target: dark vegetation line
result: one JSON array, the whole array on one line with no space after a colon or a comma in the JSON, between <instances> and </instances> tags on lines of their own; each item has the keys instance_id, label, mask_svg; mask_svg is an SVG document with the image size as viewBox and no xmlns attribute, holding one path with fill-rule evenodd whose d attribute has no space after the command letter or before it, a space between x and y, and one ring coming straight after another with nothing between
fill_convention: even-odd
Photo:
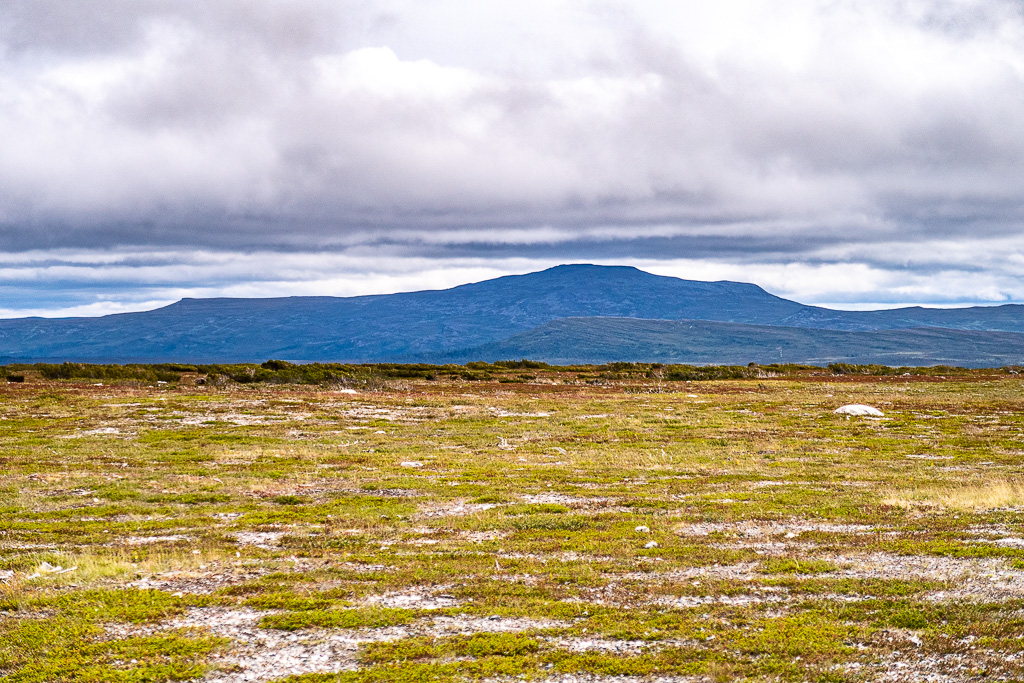
<instances>
[{"instance_id":1,"label":"dark vegetation line","mask_svg":"<svg viewBox=\"0 0 1024 683\"><path fill-rule=\"evenodd\" d=\"M1008 366L986 370L971 370L956 366L900 367L835 363L823 367L795 364L693 366L653 363L616 362L599 365L579 365L559 366L523 359L493 362L469 362L464 365L400 364L389 363L367 364L316 363L296 364L280 360L269 360L263 363L215 364L116 364L60 363L12 364L0 367L0 376L6 376L7 382L23 382L32 377L48 380L69 380L84 379L110 382L179 383L186 377L193 383L205 383L332 385L373 387L383 381L399 379L487 381L507 383L527 382L538 378L533 372L577 373L578 379L651 379L669 381L690 381L819 375L910 376L939 376L979 373L1019 374L1021 366Z\"/></svg>"}]
</instances>

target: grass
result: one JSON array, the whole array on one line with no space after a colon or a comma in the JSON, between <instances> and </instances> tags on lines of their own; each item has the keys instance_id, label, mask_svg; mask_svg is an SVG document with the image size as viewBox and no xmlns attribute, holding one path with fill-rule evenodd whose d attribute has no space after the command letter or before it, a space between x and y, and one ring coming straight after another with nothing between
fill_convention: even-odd
<instances>
[{"instance_id":1,"label":"grass","mask_svg":"<svg viewBox=\"0 0 1024 683\"><path fill-rule=\"evenodd\" d=\"M794 574L809 575L833 572L837 570L837 566L831 562L825 560L817 559L775 558L771 558L761 563L760 570L768 574Z\"/></svg>"},{"instance_id":2,"label":"grass","mask_svg":"<svg viewBox=\"0 0 1024 683\"><path fill-rule=\"evenodd\" d=\"M321 641L331 631L370 635L338 674L313 670L292 681L455 681L586 673L616 676L700 675L716 680L864 680L900 660L919 678L962 664L963 677L1020 679L1022 570L1024 417L1019 413L1020 379L996 371L891 374L790 368L687 382L642 366L566 369L509 364L431 372L421 367L359 384L359 395L299 384L138 385L147 368L133 368L119 385L115 370L105 370L103 382L41 378L26 366L25 380L0 386L0 681L186 681L220 670L242 636L204 630L199 615L256 613L246 625L299 647ZM876 404L887 416L881 420L846 419L831 412L844 403Z\"/></svg>"},{"instance_id":3,"label":"grass","mask_svg":"<svg viewBox=\"0 0 1024 683\"><path fill-rule=\"evenodd\" d=\"M313 628L344 628L348 629L365 628L378 628L408 624L415 620L419 614L413 610L379 608L375 609L341 609L337 610L309 609L265 616L260 621L260 627L265 628L292 631Z\"/></svg>"},{"instance_id":4,"label":"grass","mask_svg":"<svg viewBox=\"0 0 1024 683\"><path fill-rule=\"evenodd\" d=\"M891 505L912 508L918 507L927 508L932 507L967 512L973 512L1009 508L1019 508L1024 506L1024 484L1016 481L999 478L993 478L980 485L959 485L954 483L943 486L898 491L887 496L885 502Z\"/></svg>"}]
</instances>

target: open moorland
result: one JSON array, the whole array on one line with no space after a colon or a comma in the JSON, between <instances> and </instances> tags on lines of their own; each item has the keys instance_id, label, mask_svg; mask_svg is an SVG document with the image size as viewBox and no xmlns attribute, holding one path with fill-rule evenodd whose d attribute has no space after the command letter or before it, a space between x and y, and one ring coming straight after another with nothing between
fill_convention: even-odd
<instances>
[{"instance_id":1,"label":"open moorland","mask_svg":"<svg viewBox=\"0 0 1024 683\"><path fill-rule=\"evenodd\" d=\"M717 373L638 365L556 368L511 363L438 368L403 378L392 368L362 370L313 384L283 383L290 366L143 370L84 374L34 366L15 368L0 389L0 681L291 681L295 683L480 680L595 681L976 681L1024 679L1024 381L1013 369L860 374L857 368L753 368ZM832 411L850 402L876 406L884 417L845 417Z\"/></svg>"}]
</instances>

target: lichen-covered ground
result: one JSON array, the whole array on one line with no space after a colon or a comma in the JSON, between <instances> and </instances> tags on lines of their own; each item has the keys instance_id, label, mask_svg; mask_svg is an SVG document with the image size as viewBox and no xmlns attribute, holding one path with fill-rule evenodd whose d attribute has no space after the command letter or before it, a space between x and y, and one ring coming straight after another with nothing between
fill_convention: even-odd
<instances>
[{"instance_id":1,"label":"lichen-covered ground","mask_svg":"<svg viewBox=\"0 0 1024 683\"><path fill-rule=\"evenodd\" d=\"M423 680L674 681L723 680L902 681L1024 680L1024 382L1013 374L975 372L946 377L833 377L828 374L690 383L538 371L516 383L408 380L381 391L350 393L307 387L111 386L30 380L0 386L0 681L419 681ZM846 403L867 403L884 411L884 418L846 418L831 412Z\"/></svg>"}]
</instances>

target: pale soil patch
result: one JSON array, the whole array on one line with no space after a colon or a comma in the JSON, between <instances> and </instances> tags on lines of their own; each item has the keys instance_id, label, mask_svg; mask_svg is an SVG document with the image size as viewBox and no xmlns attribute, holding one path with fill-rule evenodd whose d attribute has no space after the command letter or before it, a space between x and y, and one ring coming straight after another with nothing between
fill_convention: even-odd
<instances>
[{"instance_id":1,"label":"pale soil patch","mask_svg":"<svg viewBox=\"0 0 1024 683\"><path fill-rule=\"evenodd\" d=\"M567 507L578 508L588 508L594 506L605 506L612 500L605 497L582 497L556 493L543 493L532 495L523 495L521 498L524 502L532 504L550 504L563 505Z\"/></svg>"},{"instance_id":2,"label":"pale soil patch","mask_svg":"<svg viewBox=\"0 0 1024 683\"><path fill-rule=\"evenodd\" d=\"M287 532L281 531L268 531L266 532L236 532L233 534L236 540L239 545L251 545L263 549L272 549L280 546L281 537Z\"/></svg>"},{"instance_id":3,"label":"pale soil patch","mask_svg":"<svg viewBox=\"0 0 1024 683\"><path fill-rule=\"evenodd\" d=\"M745 605L760 603L784 604L809 599L807 595L799 594L791 596L785 588L757 585L755 581L771 576L778 577L784 575L762 573L760 563L741 563L733 565L692 568L668 571L643 571L624 574L599 587L585 588L581 591L588 602L617 607L632 607L643 604L685 608L708 604ZM957 587L923 595L922 599L937 602L975 601L982 602L1000 602L1024 598L1024 571L1007 568L1004 561L997 558L975 559L891 555L884 553L858 555L823 555L805 558L830 562L839 568L833 571L811 575L785 574L793 579L872 579L895 580L918 579L951 582ZM751 583L749 592L737 595L677 596L645 596L623 586L689 583L697 587L702 580L725 580ZM847 601L861 599L857 596L824 594L816 597L824 600ZM535 579L527 574L516 579L528 585Z\"/></svg>"},{"instance_id":4,"label":"pale soil patch","mask_svg":"<svg viewBox=\"0 0 1024 683\"><path fill-rule=\"evenodd\" d=\"M1005 537L988 541L993 544L1004 547L1024 548L1024 538L1014 537Z\"/></svg>"},{"instance_id":5,"label":"pale soil patch","mask_svg":"<svg viewBox=\"0 0 1024 683\"><path fill-rule=\"evenodd\" d=\"M510 532L504 531L464 531L459 534L459 538L468 542L477 543L499 540L508 536Z\"/></svg>"},{"instance_id":6,"label":"pale soil patch","mask_svg":"<svg viewBox=\"0 0 1024 683\"><path fill-rule=\"evenodd\" d=\"M188 415L182 417L179 423L183 425L199 426L212 421L225 422L238 426L259 426L277 424L289 421L302 421L309 418L310 414L271 414L257 415L234 413L224 414Z\"/></svg>"},{"instance_id":7,"label":"pale soil patch","mask_svg":"<svg viewBox=\"0 0 1024 683\"><path fill-rule=\"evenodd\" d=\"M1014 587L1024 595L1024 571L1007 568L1005 561L999 558L962 558L927 556L908 556L883 553L872 553L863 555L825 556L821 558L831 561L852 563L850 567L836 572L832 575L844 577L896 579L905 578L918 578L934 580L958 580L970 583L979 582L1002 584Z\"/></svg>"},{"instance_id":8,"label":"pale soil patch","mask_svg":"<svg viewBox=\"0 0 1024 683\"><path fill-rule=\"evenodd\" d=\"M132 438L136 436L135 432L129 431L123 431L118 427L108 426L86 430L76 431L69 434L64 434L56 436L56 438L63 439L74 439L97 436L104 436L128 438Z\"/></svg>"},{"instance_id":9,"label":"pale soil patch","mask_svg":"<svg viewBox=\"0 0 1024 683\"><path fill-rule=\"evenodd\" d=\"M176 535L153 536L145 537L137 537L135 536L124 539L125 544L131 546L146 545L160 543L169 543L181 541L187 541L192 540L190 536Z\"/></svg>"},{"instance_id":10,"label":"pale soil patch","mask_svg":"<svg viewBox=\"0 0 1024 683\"><path fill-rule=\"evenodd\" d=\"M818 532L842 534L864 534L876 532L878 528L871 525L820 523L797 519L782 522L700 523L682 524L675 527L675 533L686 536L707 536L713 533L731 533L756 538L781 536L792 538L804 532Z\"/></svg>"},{"instance_id":11,"label":"pale soil patch","mask_svg":"<svg viewBox=\"0 0 1024 683\"><path fill-rule=\"evenodd\" d=\"M43 544L21 543L0 543L0 550L56 550L59 546L55 544Z\"/></svg>"},{"instance_id":12,"label":"pale soil patch","mask_svg":"<svg viewBox=\"0 0 1024 683\"><path fill-rule=\"evenodd\" d=\"M977 677L979 670L985 668L981 662L987 659L1005 662L1019 661L1019 655L1005 655L991 651L971 652L970 656L960 653L922 654L916 643L912 642L909 633L894 629L886 632L883 638L896 649L880 661L866 664L855 663L847 664L844 668L849 672L866 676L868 680L880 683L918 683L924 681L931 683L956 683L969 680L983 680ZM971 640L958 641L970 649Z\"/></svg>"},{"instance_id":13,"label":"pale soil patch","mask_svg":"<svg viewBox=\"0 0 1024 683\"><path fill-rule=\"evenodd\" d=\"M367 606L376 606L390 608L418 609L431 610L453 607L463 603L453 596L439 592L451 587L442 586L427 590L398 591L377 595L368 596L362 603Z\"/></svg>"},{"instance_id":14,"label":"pale soil patch","mask_svg":"<svg viewBox=\"0 0 1024 683\"><path fill-rule=\"evenodd\" d=\"M731 606L748 606L753 604L772 603L785 603L790 601L790 596L783 594L778 594L765 591L761 594L736 595L730 596L721 595L715 596L674 596L655 599L650 604L671 608L681 609L697 607L712 604Z\"/></svg>"},{"instance_id":15,"label":"pale soil patch","mask_svg":"<svg viewBox=\"0 0 1024 683\"><path fill-rule=\"evenodd\" d=\"M753 489L788 486L798 486L805 487L810 485L809 482L788 481L760 480L747 483L747 487Z\"/></svg>"},{"instance_id":16,"label":"pale soil patch","mask_svg":"<svg viewBox=\"0 0 1024 683\"><path fill-rule=\"evenodd\" d=\"M487 632L518 632L534 629L565 628L569 623L547 619L476 617L439 617L404 626L356 629L309 629L293 633L259 628L257 624L262 617L277 612L238 608L209 607L190 609L186 615L156 626L139 626L116 624L108 626L108 635L118 638L152 634L171 629L201 629L213 635L229 638L232 643L227 653L214 657L213 662L219 668L201 680L208 683L258 683L306 673L330 673L357 668L355 657L361 645L371 642L389 641L421 636L439 637ZM584 677L564 680L595 681L604 679ZM601 649L600 641L596 640L590 649ZM587 649L586 643L578 648Z\"/></svg>"},{"instance_id":17,"label":"pale soil patch","mask_svg":"<svg viewBox=\"0 0 1024 683\"><path fill-rule=\"evenodd\" d=\"M359 420L381 420L400 423L416 423L442 416L442 411L431 407L409 406L383 408L367 404L345 404L346 407L338 412L341 416Z\"/></svg>"},{"instance_id":18,"label":"pale soil patch","mask_svg":"<svg viewBox=\"0 0 1024 683\"><path fill-rule=\"evenodd\" d=\"M516 412L495 408L489 408L488 412L497 417L547 417L551 416L551 412Z\"/></svg>"},{"instance_id":19,"label":"pale soil patch","mask_svg":"<svg viewBox=\"0 0 1024 683\"><path fill-rule=\"evenodd\" d=\"M272 568L251 566L229 568L212 566L206 570L200 569L192 571L171 571L158 573L127 583L127 587L143 590L154 589L174 593L206 595L228 586L253 580L271 572Z\"/></svg>"},{"instance_id":20,"label":"pale soil patch","mask_svg":"<svg viewBox=\"0 0 1024 683\"><path fill-rule=\"evenodd\" d=\"M463 500L454 500L452 501L442 501L421 506L420 510L414 517L418 519L426 519L453 516L464 516L492 509L499 506L493 503L470 503Z\"/></svg>"},{"instance_id":21,"label":"pale soil patch","mask_svg":"<svg viewBox=\"0 0 1024 683\"><path fill-rule=\"evenodd\" d=\"M145 408L140 416L120 416L116 423L122 428L134 425L160 425L166 428L181 426L201 426L216 422L223 422L239 426L268 426L291 421L308 422L318 422L325 418L343 417L358 421L382 420L399 423L416 423L443 415L437 408L416 406L384 407L367 404L333 401L299 401L277 402L268 406L265 400L232 400L210 405L207 412L197 412L164 408L156 406ZM110 407L122 407L126 404L114 404ZM321 410L319 414L309 410Z\"/></svg>"},{"instance_id":22,"label":"pale soil patch","mask_svg":"<svg viewBox=\"0 0 1024 683\"><path fill-rule=\"evenodd\" d=\"M537 683L709 683L715 679L707 676L647 676L643 677L627 676L608 676L596 674L576 673L578 674L565 674L536 679ZM514 679L487 679L487 683L508 683Z\"/></svg>"},{"instance_id":23,"label":"pale soil patch","mask_svg":"<svg viewBox=\"0 0 1024 683\"><path fill-rule=\"evenodd\" d=\"M271 681L290 675L319 672L328 673L355 668L355 654L362 643L403 638L406 634L392 629L365 629L358 632L338 630L309 632L298 634L258 628L257 623L262 617L275 612L246 609L212 608L191 609L187 615L156 627L115 626L108 629L111 634L121 638L179 628L197 628L215 635L231 639L232 644L227 653L213 658L213 664L219 668L206 676L202 681L232 683Z\"/></svg>"},{"instance_id":24,"label":"pale soil patch","mask_svg":"<svg viewBox=\"0 0 1024 683\"><path fill-rule=\"evenodd\" d=\"M393 488L380 488L368 489L346 488L339 488L334 491L356 495L377 497L400 498L410 498L423 496L423 494L417 491L409 489Z\"/></svg>"},{"instance_id":25,"label":"pale soil patch","mask_svg":"<svg viewBox=\"0 0 1024 683\"><path fill-rule=\"evenodd\" d=\"M632 641L577 637L578 638L541 638L548 644L572 652L596 652L626 656L633 656L669 647L683 644L675 641L661 641L654 643L646 641Z\"/></svg>"},{"instance_id":26,"label":"pale soil patch","mask_svg":"<svg viewBox=\"0 0 1024 683\"><path fill-rule=\"evenodd\" d=\"M392 571L395 567L381 564L363 564L348 562L344 562L337 565L336 566L345 568L347 570L359 573L381 572L388 571Z\"/></svg>"}]
</instances>

